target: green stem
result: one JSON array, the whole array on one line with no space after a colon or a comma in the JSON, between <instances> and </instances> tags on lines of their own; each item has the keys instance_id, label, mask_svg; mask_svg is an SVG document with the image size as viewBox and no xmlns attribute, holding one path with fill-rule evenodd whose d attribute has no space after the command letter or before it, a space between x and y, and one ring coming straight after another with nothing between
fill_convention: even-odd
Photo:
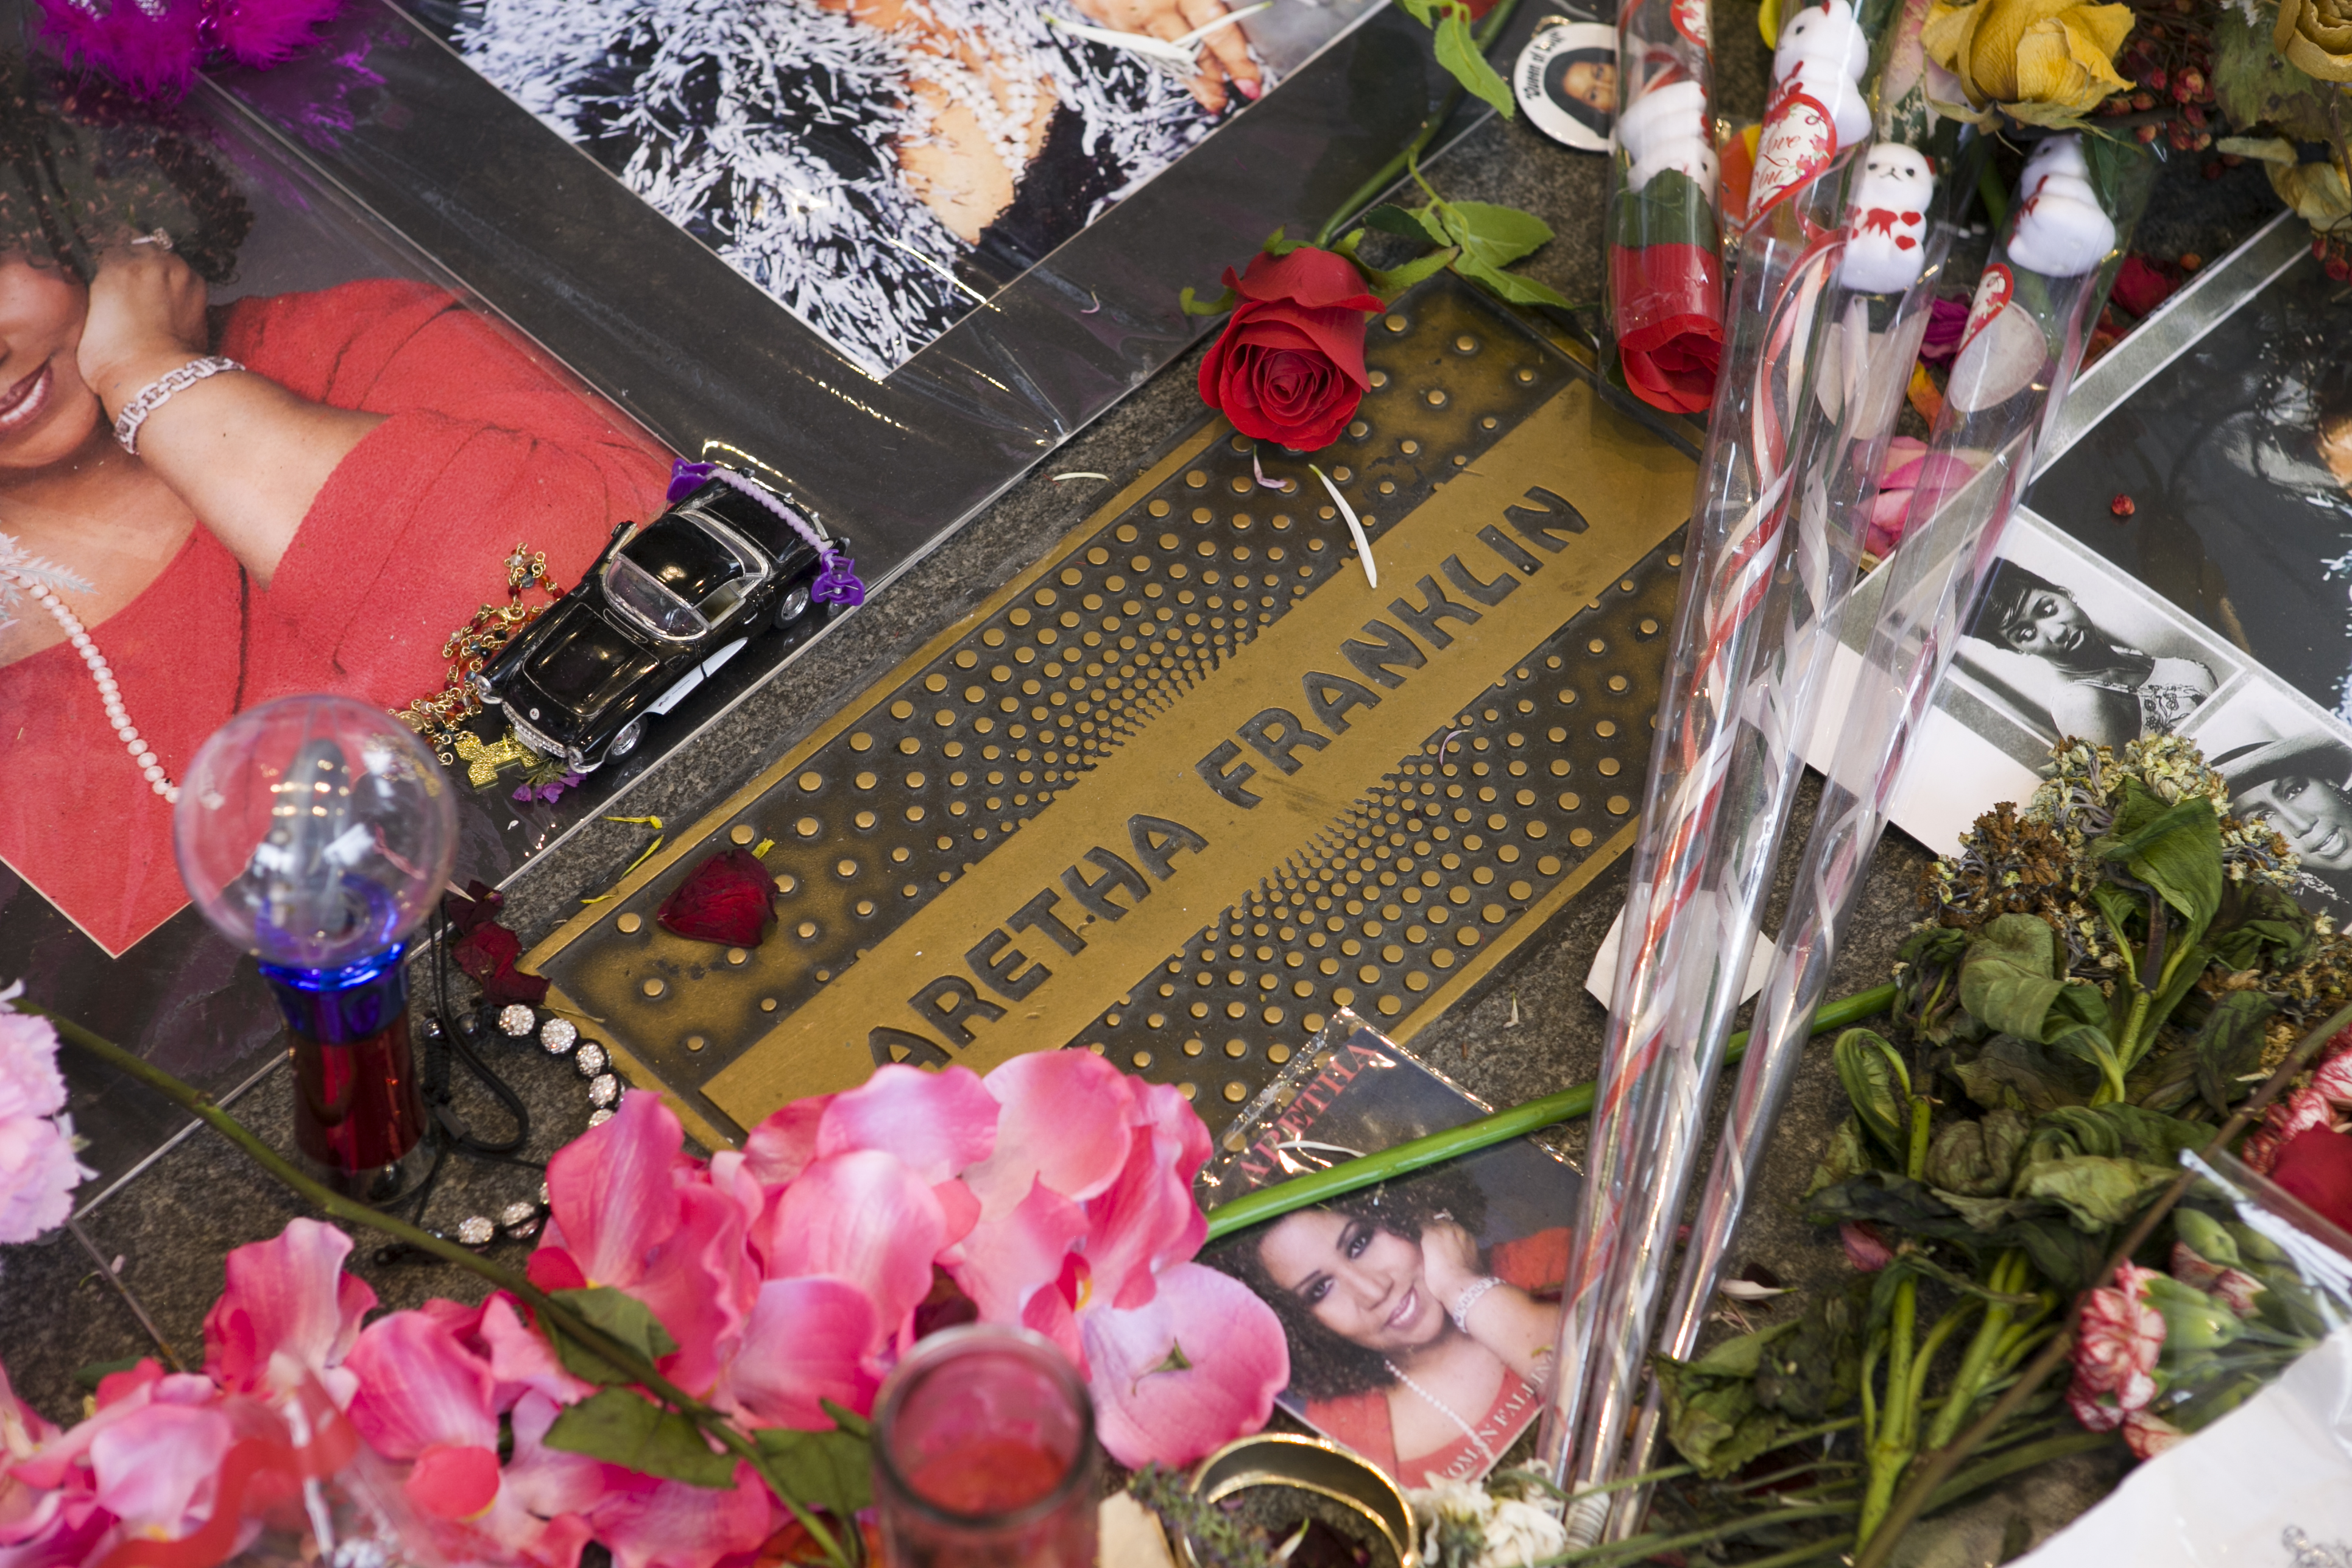
<instances>
[{"instance_id":1,"label":"green stem","mask_svg":"<svg viewBox=\"0 0 2352 1568\"><path fill-rule=\"evenodd\" d=\"M1455 1159L1540 1129L1590 1114L1596 1097L1596 1086L1587 1082L1456 1127L1252 1192L1208 1211L1208 1243L1275 1217ZM1895 1000L1896 987L1888 984L1823 1006L1816 1015L1812 1032L1823 1034L1884 1012ZM1726 1052L1726 1066L1742 1058L1748 1037L1745 1031L1732 1037Z\"/></svg>"},{"instance_id":2,"label":"green stem","mask_svg":"<svg viewBox=\"0 0 2352 1568\"><path fill-rule=\"evenodd\" d=\"M1349 221L1369 206L1413 165L1468 95L1458 81L1449 88L1433 113L1423 122L1418 132L1405 149L1386 162L1346 197L1318 233L1313 244L1328 249ZM1519 0L1499 0L1474 32L1474 41L1482 55L1507 25Z\"/></svg>"},{"instance_id":3,"label":"green stem","mask_svg":"<svg viewBox=\"0 0 2352 1568\"><path fill-rule=\"evenodd\" d=\"M2073 1343L2071 1328L2055 1334L1990 1409L1948 1447L1927 1456L1889 1510L1878 1534L1866 1540L1852 1568L1882 1568L1906 1527L1937 1499L1940 1488L1959 1464L1986 1441L2064 1363ZM2330 1039L2352 1023L2352 1005L2347 1005L2306 1034L2273 1075L2218 1131L2204 1147L2221 1150L2250 1126ZM2144 1245L2194 1182L2193 1173L2184 1172L2143 1214L2093 1279L2093 1289L2103 1284Z\"/></svg>"},{"instance_id":4,"label":"green stem","mask_svg":"<svg viewBox=\"0 0 2352 1568\"><path fill-rule=\"evenodd\" d=\"M1944 1405L1924 1438L1929 1450L1938 1449L1948 1444L1977 1398L2012 1320L2012 1308L2004 1301L1988 1302L1988 1310L1965 1352ZM1999 1254L1987 1276L1988 1288L2000 1295L2012 1293L2018 1282L2015 1277L2024 1258L2021 1249L2011 1248Z\"/></svg>"},{"instance_id":5,"label":"green stem","mask_svg":"<svg viewBox=\"0 0 2352 1568\"><path fill-rule=\"evenodd\" d=\"M2007 194L1990 160L1987 160L1982 166L1978 182L1978 193L1987 210L1990 228L1997 234L2005 226L2008 211Z\"/></svg>"},{"instance_id":6,"label":"green stem","mask_svg":"<svg viewBox=\"0 0 2352 1568\"><path fill-rule=\"evenodd\" d=\"M719 1414L667 1381L646 1357L608 1335L533 1285L527 1277L446 1238L378 1211L334 1191L300 1170L198 1089L61 1015L19 998L13 1005L17 1011L48 1017L62 1039L159 1092L234 1143L266 1172L332 1217L378 1232L472 1273L529 1305L542 1324L550 1324L625 1373L749 1464L835 1564L850 1568L850 1559L823 1523L793 1500L756 1445Z\"/></svg>"},{"instance_id":7,"label":"green stem","mask_svg":"<svg viewBox=\"0 0 2352 1568\"><path fill-rule=\"evenodd\" d=\"M1595 1563L1607 1560L1652 1556L1708 1543L1775 1525L1841 1514L1851 1509L1851 1502L1832 1502L1795 1508L1785 1508L1676 1536L1647 1534L1597 1545L1539 1561L1531 1568L1570 1568L1574 1564Z\"/></svg>"},{"instance_id":8,"label":"green stem","mask_svg":"<svg viewBox=\"0 0 2352 1568\"><path fill-rule=\"evenodd\" d=\"M1916 1306L1916 1279L1908 1276L1896 1284L1887 1352L1887 1386L1877 1431L1867 1451L1867 1482L1857 1522L1857 1539L1866 1542L1892 1503L1895 1487L1914 1452L1906 1415L1916 1413L1916 1402L1911 1397L1907 1383L1914 1369L1912 1353Z\"/></svg>"},{"instance_id":9,"label":"green stem","mask_svg":"<svg viewBox=\"0 0 2352 1568\"><path fill-rule=\"evenodd\" d=\"M1932 1104L1925 1096L1912 1098L1910 1103L1911 1123L1905 1173L1914 1182L1923 1181L1925 1166L1931 1145L1932 1120Z\"/></svg>"}]
</instances>

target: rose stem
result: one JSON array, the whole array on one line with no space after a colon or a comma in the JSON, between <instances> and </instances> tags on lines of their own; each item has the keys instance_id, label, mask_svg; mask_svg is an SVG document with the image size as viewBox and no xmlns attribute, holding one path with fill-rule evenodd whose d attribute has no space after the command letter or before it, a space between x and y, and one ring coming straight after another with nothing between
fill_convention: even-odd
<instances>
[{"instance_id":1,"label":"rose stem","mask_svg":"<svg viewBox=\"0 0 2352 1568\"><path fill-rule=\"evenodd\" d=\"M2057 1332L1993 1406L1951 1445L1925 1456L1911 1481L1895 1499L1879 1531L1867 1541L1853 1568L1881 1568L1906 1526L1924 1510L1945 1479L2063 1363L2074 1343L2071 1327ZM2271 1077L2208 1142L2208 1150L2223 1149L2260 1115L2317 1051L2352 1022L2352 1005L2345 1006L2306 1035ZM2139 1249L2193 1183L2195 1173L2184 1171L2143 1215L2094 1278L2091 1289L2097 1289ZM2070 1319L2081 1309L2079 1297Z\"/></svg>"},{"instance_id":2,"label":"rose stem","mask_svg":"<svg viewBox=\"0 0 2352 1568\"><path fill-rule=\"evenodd\" d=\"M1589 1081L1473 1121L1253 1192L1208 1211L1207 1240L1213 1241L1258 1223L1478 1151L1538 1129L1590 1114L1596 1087ZM1812 1030L1817 1036L1886 1011L1895 999L1895 987L1890 983L1825 1005L1818 1011ZM1732 1036L1726 1049L1726 1065L1738 1061L1749 1038L1745 1031Z\"/></svg>"},{"instance_id":3,"label":"rose stem","mask_svg":"<svg viewBox=\"0 0 2352 1568\"><path fill-rule=\"evenodd\" d=\"M1395 184L1422 152L1425 150L1465 100L1467 89L1457 81L1446 93L1434 113L1423 121L1418 132L1406 148L1386 163L1345 198L1315 237L1315 245L1328 249L1344 225ZM1474 44L1482 56L1508 22L1519 0L1499 0L1474 32Z\"/></svg>"},{"instance_id":4,"label":"rose stem","mask_svg":"<svg viewBox=\"0 0 2352 1568\"><path fill-rule=\"evenodd\" d=\"M531 1284L525 1276L453 1242L342 1195L299 1169L198 1089L58 1013L20 999L12 1004L17 1010L47 1017L65 1040L165 1096L240 1148L268 1173L333 1217L379 1232L473 1273L528 1304L544 1323L551 1324L651 1391L754 1468L764 1483L835 1563L848 1568L848 1557L823 1524L790 1497L760 1449L715 1410L699 1403L663 1377L650 1360L609 1336Z\"/></svg>"}]
</instances>

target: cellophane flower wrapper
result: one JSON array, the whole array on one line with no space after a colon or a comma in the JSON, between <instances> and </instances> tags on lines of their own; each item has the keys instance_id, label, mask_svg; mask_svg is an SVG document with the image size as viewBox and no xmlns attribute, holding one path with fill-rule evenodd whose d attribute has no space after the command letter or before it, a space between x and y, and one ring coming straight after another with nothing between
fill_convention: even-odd
<instances>
[{"instance_id":1,"label":"cellophane flower wrapper","mask_svg":"<svg viewBox=\"0 0 2352 1568\"><path fill-rule=\"evenodd\" d=\"M1862 112L1863 40L1884 33L1871 80L1916 48L1926 5L1874 5L1857 18L1839 1L1790 13L1728 304L1728 334L1700 469L1689 553L1626 913L1583 1215L1563 1319L1559 1364L1570 1370L1548 1415L1542 1456L1561 1483L1588 1488L1643 1468L1655 1435L1654 1398L1621 1460L1620 1447L1643 1379L1649 1340L1712 1089L1818 703L1819 645L1851 588L1879 469L1953 223L1930 224L1924 178L1909 208L1911 286L1853 288L1843 274L1849 180L1876 130L1926 129L1911 110L1918 71L1910 70L1876 116ZM1701 1226L1659 1349L1687 1356L1721 1258ZM1702 1214L1727 1237L1745 1184L1718 1171ZM1635 1529L1645 1498L1638 1489L1618 1496L1614 1535ZM1571 1525L1580 1543L1601 1528L1597 1499Z\"/></svg>"},{"instance_id":2,"label":"cellophane flower wrapper","mask_svg":"<svg viewBox=\"0 0 2352 1568\"><path fill-rule=\"evenodd\" d=\"M2024 1560L2034 1568L2100 1568L2117 1563L2212 1568L2254 1561L2317 1564L2339 1562L2352 1479L2352 1236L2237 1158L2212 1151L2184 1153L2181 1162L2200 1177L2137 1266L2127 1266L2091 1292L2077 1327L2067 1405L2087 1428L2117 1432L2140 1464L2108 1497Z\"/></svg>"},{"instance_id":3,"label":"cellophane flower wrapper","mask_svg":"<svg viewBox=\"0 0 2352 1568\"><path fill-rule=\"evenodd\" d=\"M1796 197L1759 216L1743 237L1739 278L1793 275L1793 260L1825 221L1851 246L1856 228L1879 224L1916 237L1916 275L1901 289L1860 286L1894 280L1882 268L1895 236L1881 233L1869 266L1834 268L1811 316L1803 385L1811 400L1792 410L1790 567L1777 662L1782 677L1765 695L1775 728L1750 742L1758 760L1728 792L1747 805L1745 820L1718 831L1728 853L1753 839L1755 851L1726 864L1722 886L1741 876L1739 920L1721 904L1701 946L1677 930L1669 939L1716 968L1714 1004L1696 1039L1709 1060L1720 1050L1738 993L1725 978L1747 973L1760 906L1801 768L1802 743L1817 723L1843 613L1865 546L1905 390L1988 145L1969 126L1937 116L1926 104L1918 37L1929 0L1907 0L1875 43L1874 141L1836 174L1822 174L1813 198ZM1730 1242L1806 1041L1804 1035L1773 1031L1759 1015L1654 1350L1683 1361L1695 1355ZM1891 148L1907 151L1935 174L1918 207L1885 211L1869 198L1885 182L1869 167ZM1644 1469L1654 1450L1661 1402L1654 1385L1644 1405L1629 1463ZM1617 1505L1617 1534L1631 1529L1645 1496L1629 1490ZM1787 394L1790 366L1767 360L1781 384L1754 388L1750 401ZM1709 469L1732 435L1718 420L1710 431ZM1738 444L1724 461L1748 468L1754 441ZM1736 281L1733 294L1745 320L1748 288ZM1727 379L1718 409L1741 384Z\"/></svg>"},{"instance_id":4,"label":"cellophane flower wrapper","mask_svg":"<svg viewBox=\"0 0 2352 1568\"><path fill-rule=\"evenodd\" d=\"M1711 127L1711 64L1707 0L1622 0L1617 17L1621 99L1607 238L1607 288L1612 330L1626 383L1641 399L1669 413L1694 414L1706 410L1714 395L1724 335L1721 233ZM1666 168L1633 188L1638 150L1622 134L1629 114L1650 94L1679 87L1696 89L1698 131L1708 142L1704 167Z\"/></svg>"}]
</instances>

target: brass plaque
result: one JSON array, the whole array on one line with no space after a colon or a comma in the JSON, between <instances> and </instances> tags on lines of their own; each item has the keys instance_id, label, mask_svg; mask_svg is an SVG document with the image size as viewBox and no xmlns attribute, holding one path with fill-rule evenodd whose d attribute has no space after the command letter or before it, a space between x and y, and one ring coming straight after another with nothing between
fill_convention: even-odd
<instances>
[{"instance_id":1,"label":"brass plaque","mask_svg":"<svg viewBox=\"0 0 2352 1568\"><path fill-rule=\"evenodd\" d=\"M1695 475L1687 456L1598 396L1588 372L1465 287L1444 279L1374 322L1367 353L1375 384L1346 437L1321 458L1373 540L1381 586L1369 585L1342 519L1304 462L1269 447L1255 456L1280 492L1259 485L1251 443L1214 420L1128 486L1061 548L948 631L530 955L565 1005L595 1017L626 1075L667 1092L699 1137L731 1140L787 1100L855 1085L884 1060L987 1068L1019 1051L1081 1044L1201 1100L1243 1103L1342 1005L1408 1039L1631 843ZM653 918L663 899L712 851L760 845L781 893L768 941L747 952L670 936Z\"/></svg>"}]
</instances>

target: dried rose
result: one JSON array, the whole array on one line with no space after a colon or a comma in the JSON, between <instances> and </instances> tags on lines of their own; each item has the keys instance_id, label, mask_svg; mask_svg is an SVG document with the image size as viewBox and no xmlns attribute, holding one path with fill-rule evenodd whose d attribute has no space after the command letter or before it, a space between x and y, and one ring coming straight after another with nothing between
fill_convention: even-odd
<instances>
[{"instance_id":1,"label":"dried rose","mask_svg":"<svg viewBox=\"0 0 2352 1568\"><path fill-rule=\"evenodd\" d=\"M772 905L773 885L762 862L747 849L735 848L704 860L660 907L656 920L667 931L686 938L745 948L760 946Z\"/></svg>"},{"instance_id":2,"label":"dried rose","mask_svg":"<svg viewBox=\"0 0 2352 1568\"><path fill-rule=\"evenodd\" d=\"M2281 0L2273 37L2274 47L2288 63L2313 78L2333 81L2352 81L2352 4L2345 0Z\"/></svg>"},{"instance_id":3,"label":"dried rose","mask_svg":"<svg viewBox=\"0 0 2352 1568\"><path fill-rule=\"evenodd\" d=\"M2089 5L2074 0L1974 0L1973 5L1955 5L1937 0L1920 37L1929 58L1958 78L1970 103L1981 110L1992 105L2030 124L2065 124L2096 108L2110 94L2131 88L2112 63L2135 22L2131 8L2122 4Z\"/></svg>"},{"instance_id":4,"label":"dried rose","mask_svg":"<svg viewBox=\"0 0 2352 1568\"><path fill-rule=\"evenodd\" d=\"M515 967L522 952L519 936L498 921L504 895L477 879L469 882L466 896L446 893L441 903L444 916L459 934L450 950L451 958L480 988L485 1001L497 1007L520 1002L536 1007L543 1003L550 983L545 978L522 973Z\"/></svg>"}]
</instances>

